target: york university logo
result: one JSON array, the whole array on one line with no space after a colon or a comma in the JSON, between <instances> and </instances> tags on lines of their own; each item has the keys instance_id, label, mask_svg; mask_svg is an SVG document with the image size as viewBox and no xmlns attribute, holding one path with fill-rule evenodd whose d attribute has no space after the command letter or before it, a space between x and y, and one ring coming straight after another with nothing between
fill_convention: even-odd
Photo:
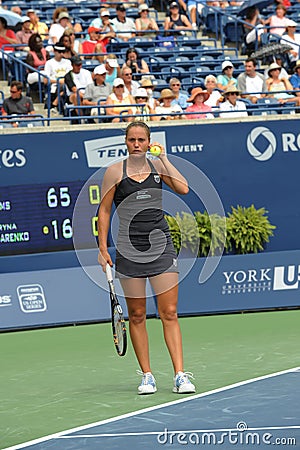
<instances>
[{"instance_id":1,"label":"york university logo","mask_svg":"<svg viewBox=\"0 0 300 450\"><path fill-rule=\"evenodd\" d=\"M260 293L270 291L277 291L299 289L300 285L300 265L290 265L286 266L275 266L274 268L250 269L246 270L228 271L223 272L224 279L224 283L222 287L222 294L233 294Z\"/></svg>"},{"instance_id":2,"label":"york university logo","mask_svg":"<svg viewBox=\"0 0 300 450\"><path fill-rule=\"evenodd\" d=\"M300 265L290 265L286 267L282 266L275 266L274 271L273 290L283 290L298 289L299 285L300 275Z\"/></svg>"},{"instance_id":3,"label":"york university logo","mask_svg":"<svg viewBox=\"0 0 300 450\"><path fill-rule=\"evenodd\" d=\"M247 138L247 149L252 157L259 161L266 161L270 159L275 152L277 144L276 139L274 135L268 128L264 127L255 127L250 133Z\"/></svg>"}]
</instances>

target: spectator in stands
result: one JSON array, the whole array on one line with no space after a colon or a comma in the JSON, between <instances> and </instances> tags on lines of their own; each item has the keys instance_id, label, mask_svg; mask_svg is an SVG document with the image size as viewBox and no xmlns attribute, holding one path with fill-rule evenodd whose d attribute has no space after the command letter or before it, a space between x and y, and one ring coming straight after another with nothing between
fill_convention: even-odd
<instances>
[{"instance_id":1,"label":"spectator in stands","mask_svg":"<svg viewBox=\"0 0 300 450\"><path fill-rule=\"evenodd\" d=\"M50 79L51 87L50 91L51 95L51 101L52 113L57 114L58 112L57 108L59 100L58 93L63 98L63 94L64 78L66 73L73 69L70 60L64 58L63 56L65 49L63 46L57 44L53 46L54 53L54 57L46 61L45 65L44 70L45 75ZM49 81L45 78L44 82L46 85ZM60 86L60 89L58 89L58 82Z\"/></svg>"},{"instance_id":2,"label":"spectator in stands","mask_svg":"<svg viewBox=\"0 0 300 450\"><path fill-rule=\"evenodd\" d=\"M204 84L207 92L210 94L208 99L204 102L204 104L211 107L215 107L218 106L220 100L222 96L221 96L220 92L217 88L217 79L214 75L210 74L205 77Z\"/></svg>"},{"instance_id":3,"label":"spectator in stands","mask_svg":"<svg viewBox=\"0 0 300 450\"><path fill-rule=\"evenodd\" d=\"M254 51L254 43L256 42L260 43L261 36L265 31L264 26L264 22L260 16L260 13L258 8L254 6L247 8L246 12L246 16L244 19L244 25L243 23L245 33L245 37L244 37L248 52L246 53L250 53Z\"/></svg>"},{"instance_id":4,"label":"spectator in stands","mask_svg":"<svg viewBox=\"0 0 300 450\"><path fill-rule=\"evenodd\" d=\"M159 104L158 100L154 97L154 86L151 78L146 78L143 77L142 81L141 79L141 87L146 89L146 90L148 97L148 102L151 108L154 109L159 105Z\"/></svg>"},{"instance_id":5,"label":"spectator in stands","mask_svg":"<svg viewBox=\"0 0 300 450\"><path fill-rule=\"evenodd\" d=\"M270 33L275 34L282 36L284 33L287 25L288 19L286 16L287 11L285 7L281 4L279 4L276 8L275 15L270 16L270 17L263 22L265 26L269 25L270 28L268 30Z\"/></svg>"},{"instance_id":6,"label":"spectator in stands","mask_svg":"<svg viewBox=\"0 0 300 450\"><path fill-rule=\"evenodd\" d=\"M29 39L33 33L33 32L30 28L31 22L30 24L30 20L28 16L24 16L21 18L22 24L22 29L16 33L16 36L18 43L22 44L26 44L16 48L20 50L28 51L29 49L28 43Z\"/></svg>"},{"instance_id":7,"label":"spectator in stands","mask_svg":"<svg viewBox=\"0 0 300 450\"><path fill-rule=\"evenodd\" d=\"M192 30L193 28L191 23L186 15L182 14L180 14L178 2L172 2L170 5L169 10L169 14L166 18L164 23L164 27L165 31L172 32L171 34L181 34L188 30Z\"/></svg>"},{"instance_id":8,"label":"spectator in stands","mask_svg":"<svg viewBox=\"0 0 300 450\"><path fill-rule=\"evenodd\" d=\"M197 4L195 0L178 0L179 5L182 9L186 15L186 16L190 17L192 25L192 28L193 30L197 30Z\"/></svg>"},{"instance_id":9,"label":"spectator in stands","mask_svg":"<svg viewBox=\"0 0 300 450\"><path fill-rule=\"evenodd\" d=\"M169 82L169 86L173 93L175 97L172 101L172 105L177 104L184 110L187 108L188 104L188 97L189 97L186 93L182 92L180 92L181 86L180 80L176 78L171 78Z\"/></svg>"},{"instance_id":10,"label":"spectator in stands","mask_svg":"<svg viewBox=\"0 0 300 450\"><path fill-rule=\"evenodd\" d=\"M269 77L266 81L267 91L271 92L270 96L276 98L280 104L284 104L290 102L295 102L297 106L300 106L300 97L294 95L294 94L284 91L292 91L293 88L290 82L287 78L279 78L279 75L281 68L277 63L272 63L269 67L269 72L268 70Z\"/></svg>"},{"instance_id":11,"label":"spectator in stands","mask_svg":"<svg viewBox=\"0 0 300 450\"><path fill-rule=\"evenodd\" d=\"M156 116L151 116L151 114L156 114L156 108L152 108L149 103L148 100L148 94L145 88L139 88L136 92L135 99L135 103L139 105L140 106L134 107L133 108L133 113L135 116L134 120L151 121L158 121L160 117Z\"/></svg>"},{"instance_id":12,"label":"spectator in stands","mask_svg":"<svg viewBox=\"0 0 300 450\"><path fill-rule=\"evenodd\" d=\"M155 38L157 34L158 33L152 33L149 31L159 31L159 28L155 20L155 19L149 17L149 8L147 4L146 3L142 3L139 7L138 9L139 13L139 17L135 20L135 25L138 32L137 34L149 38Z\"/></svg>"},{"instance_id":13,"label":"spectator in stands","mask_svg":"<svg viewBox=\"0 0 300 450\"><path fill-rule=\"evenodd\" d=\"M256 58L248 58L245 62L245 72L239 74L237 79L238 83L237 84L238 90L242 93L242 97L250 100L254 104L256 104L258 99L259 98L265 95L261 93L267 90L264 76L256 71L257 63Z\"/></svg>"},{"instance_id":14,"label":"spectator in stands","mask_svg":"<svg viewBox=\"0 0 300 450\"><path fill-rule=\"evenodd\" d=\"M124 80L121 78L115 78L113 85L113 92L108 97L106 103L107 106L111 106L106 109L106 116L116 116L121 114L121 117L114 117L111 122L120 122L122 116L122 121L129 122L134 120L134 117L125 117L134 114L133 107L127 106L135 103L134 98L129 94L124 92L125 88Z\"/></svg>"},{"instance_id":15,"label":"spectator in stands","mask_svg":"<svg viewBox=\"0 0 300 450\"><path fill-rule=\"evenodd\" d=\"M188 115L185 117L189 120L198 119L210 119L214 118L212 112L212 108L204 103L209 99L210 95L207 91L204 91L201 87L197 87L192 89L191 94L187 101L192 103L192 105L188 106L185 113L197 113L195 114Z\"/></svg>"},{"instance_id":16,"label":"spectator in stands","mask_svg":"<svg viewBox=\"0 0 300 450\"><path fill-rule=\"evenodd\" d=\"M101 40L105 42L106 47L113 37L117 36L112 25L110 22L110 15L109 11L106 9L101 12L101 14L102 26L100 26L101 32Z\"/></svg>"},{"instance_id":17,"label":"spectator in stands","mask_svg":"<svg viewBox=\"0 0 300 450\"><path fill-rule=\"evenodd\" d=\"M61 7L57 7L54 11L52 17L53 24L57 23L59 19L58 18L60 14L60 13L64 12L68 13L68 8L63 6L59 6ZM68 29L69 28L73 28L75 33L79 33L83 31L82 28L81 24L78 22L77 22L73 25L72 26L71 19L72 18L70 18L67 24Z\"/></svg>"},{"instance_id":18,"label":"spectator in stands","mask_svg":"<svg viewBox=\"0 0 300 450\"><path fill-rule=\"evenodd\" d=\"M76 106L79 104L82 105L85 89L88 85L93 83L91 72L89 70L82 68L82 59L78 56L72 56L71 58L72 70L65 75L65 79L66 91L68 98L68 102ZM76 112L80 115L79 111Z\"/></svg>"},{"instance_id":19,"label":"spectator in stands","mask_svg":"<svg viewBox=\"0 0 300 450\"><path fill-rule=\"evenodd\" d=\"M59 40L63 34L66 29L70 26L70 17L68 13L68 12L63 11L61 12L60 12L57 18L57 22L52 24L49 31L49 39L48 44L51 45L55 45Z\"/></svg>"},{"instance_id":20,"label":"spectator in stands","mask_svg":"<svg viewBox=\"0 0 300 450\"><path fill-rule=\"evenodd\" d=\"M43 22L40 22L39 18L34 9L29 9L26 13L30 20L31 25L30 27L33 32L33 33L37 33L41 36L43 40L48 40L48 36L49 30L47 24Z\"/></svg>"},{"instance_id":21,"label":"spectator in stands","mask_svg":"<svg viewBox=\"0 0 300 450\"><path fill-rule=\"evenodd\" d=\"M106 80L105 78L106 83L109 83L112 87L113 85L113 81L117 78L121 78L121 69L118 63L117 56L113 54L109 54L104 56L104 62L106 70Z\"/></svg>"},{"instance_id":22,"label":"spectator in stands","mask_svg":"<svg viewBox=\"0 0 300 450\"><path fill-rule=\"evenodd\" d=\"M18 14L21 18L23 14L21 8L18 6L12 6L10 10L16 14ZM1 3L2 5L2 2Z\"/></svg>"},{"instance_id":23,"label":"spectator in stands","mask_svg":"<svg viewBox=\"0 0 300 450\"><path fill-rule=\"evenodd\" d=\"M136 91L140 86L139 82L136 81L132 79L132 72L131 68L127 67L122 68L121 72L122 74L122 79L124 80L125 86L125 93L132 95L134 97L136 93Z\"/></svg>"},{"instance_id":24,"label":"spectator in stands","mask_svg":"<svg viewBox=\"0 0 300 450\"><path fill-rule=\"evenodd\" d=\"M283 77L289 78L289 75L286 70L283 66L283 56L281 55L276 55L272 58L276 59L272 61L275 62L281 67L281 70L279 76L280 80ZM264 75L265 81L268 77L269 78L268 72L269 68L269 65L264 71Z\"/></svg>"},{"instance_id":25,"label":"spectator in stands","mask_svg":"<svg viewBox=\"0 0 300 450\"><path fill-rule=\"evenodd\" d=\"M65 31L58 43L60 45L64 46L65 48L65 50L63 54L63 57L67 59L71 59L73 55L74 56L77 55L77 54L73 48L73 45L72 40L70 35L64 33L67 33Z\"/></svg>"},{"instance_id":26,"label":"spectator in stands","mask_svg":"<svg viewBox=\"0 0 300 450\"><path fill-rule=\"evenodd\" d=\"M2 116L21 115L31 115L35 114L35 112L32 100L30 97L24 96L22 94L23 84L19 81L12 81L10 88L10 97L4 99L2 110ZM19 122L15 122L11 124L15 128L19 126Z\"/></svg>"},{"instance_id":27,"label":"spectator in stands","mask_svg":"<svg viewBox=\"0 0 300 450\"><path fill-rule=\"evenodd\" d=\"M244 117L248 116L245 103L242 101L237 99L240 94L240 92L235 86L231 85L226 90L224 93L224 101L219 104L219 108L220 112L219 116L223 118Z\"/></svg>"},{"instance_id":28,"label":"spectator in stands","mask_svg":"<svg viewBox=\"0 0 300 450\"><path fill-rule=\"evenodd\" d=\"M131 69L133 76L136 74L144 74L149 73L149 69L148 65L145 60L141 58L138 52L134 47L130 47L126 52L125 61L122 68L123 69L127 67Z\"/></svg>"},{"instance_id":29,"label":"spectator in stands","mask_svg":"<svg viewBox=\"0 0 300 450\"><path fill-rule=\"evenodd\" d=\"M160 116L160 120L169 120L184 119L186 118L183 114L182 116L183 110L178 104L172 105L172 101L174 100L175 96L172 91L172 90L167 88L162 90L160 96L159 100L160 104L156 109L156 113L161 115Z\"/></svg>"},{"instance_id":30,"label":"spectator in stands","mask_svg":"<svg viewBox=\"0 0 300 450\"><path fill-rule=\"evenodd\" d=\"M299 59L296 63L294 70L295 73L291 76L289 80L294 90L296 90L300 91L300 61ZM299 94L297 92L296 95L298 96L300 93L299 91Z\"/></svg>"},{"instance_id":31,"label":"spectator in stands","mask_svg":"<svg viewBox=\"0 0 300 450\"><path fill-rule=\"evenodd\" d=\"M83 98L83 105L88 106L97 106L100 102L104 104L111 93L112 89L111 85L105 81L106 73L106 69L104 63L96 67L93 72L93 82L86 87L85 92ZM94 108L97 115L98 108Z\"/></svg>"},{"instance_id":32,"label":"spectator in stands","mask_svg":"<svg viewBox=\"0 0 300 450\"><path fill-rule=\"evenodd\" d=\"M92 20L89 26L91 26L97 28L102 28L103 24L103 20L102 19L106 17L106 19L107 17L110 24L110 14L109 10L105 8L101 8L99 11L99 17L96 18Z\"/></svg>"},{"instance_id":33,"label":"spectator in stands","mask_svg":"<svg viewBox=\"0 0 300 450\"><path fill-rule=\"evenodd\" d=\"M43 47L43 42L41 36L37 33L33 33L28 41L29 49L26 59L26 63L30 66L37 70L42 71L43 70L47 60L50 59L50 55L48 51ZM43 77L39 78L38 72L30 71L28 68L27 81L30 86L30 94L33 98L39 89L38 82L44 83Z\"/></svg>"},{"instance_id":34,"label":"spectator in stands","mask_svg":"<svg viewBox=\"0 0 300 450\"><path fill-rule=\"evenodd\" d=\"M116 11L117 17L112 20L111 23L118 39L120 39L124 41L128 41L131 37L134 37L136 33L136 29L134 21L130 18L126 18L126 9L123 4L119 4L118 6L117 4Z\"/></svg>"},{"instance_id":35,"label":"spectator in stands","mask_svg":"<svg viewBox=\"0 0 300 450\"><path fill-rule=\"evenodd\" d=\"M84 54L84 58L87 59L92 59L95 54L107 53L106 52L106 47L104 41L101 41L100 34L101 29L93 27L89 27L88 29L89 39L84 40L84 41L79 44L79 52L80 54ZM102 55L99 62L103 63L103 57Z\"/></svg>"},{"instance_id":36,"label":"spectator in stands","mask_svg":"<svg viewBox=\"0 0 300 450\"><path fill-rule=\"evenodd\" d=\"M234 66L230 60L224 60L221 67L222 69L222 74L217 76L217 85L218 89L222 90L226 90L228 86L233 86L237 87L237 79L233 77Z\"/></svg>"},{"instance_id":37,"label":"spectator in stands","mask_svg":"<svg viewBox=\"0 0 300 450\"><path fill-rule=\"evenodd\" d=\"M293 48L288 52L289 64L289 68L291 72L292 72L295 66L296 62L299 58L300 52L300 35L299 33L295 33L297 24L294 20L287 19L286 29L286 33L282 35L281 43L289 45Z\"/></svg>"},{"instance_id":38,"label":"spectator in stands","mask_svg":"<svg viewBox=\"0 0 300 450\"><path fill-rule=\"evenodd\" d=\"M4 17L0 17L0 48L5 51L12 51L12 47L6 45L11 44L17 44L18 42L15 33L11 30L7 29L7 22L5 18ZM0 58L2 58L2 54L1 53Z\"/></svg>"},{"instance_id":39,"label":"spectator in stands","mask_svg":"<svg viewBox=\"0 0 300 450\"><path fill-rule=\"evenodd\" d=\"M21 18L23 15L21 8L18 6L12 6L10 9L11 12L15 12L14 13L19 15L20 17L20 21L14 26L10 28L16 33L22 29L22 23ZM0 1L0 7L1 5L2 1L1 3ZM5 5L4 7L6 7Z\"/></svg>"},{"instance_id":40,"label":"spectator in stands","mask_svg":"<svg viewBox=\"0 0 300 450\"><path fill-rule=\"evenodd\" d=\"M73 28L67 27L69 28L66 28L62 36L62 37L67 36L70 38L71 44L71 51L74 52L74 56L75 55L79 53L79 50L81 39L77 39L75 35L75 32Z\"/></svg>"}]
</instances>

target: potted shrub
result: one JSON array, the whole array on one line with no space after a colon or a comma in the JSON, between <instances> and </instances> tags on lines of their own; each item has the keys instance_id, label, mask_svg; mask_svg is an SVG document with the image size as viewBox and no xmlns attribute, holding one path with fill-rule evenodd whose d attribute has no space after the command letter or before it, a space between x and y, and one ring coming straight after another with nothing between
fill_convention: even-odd
<instances>
[{"instance_id":1,"label":"potted shrub","mask_svg":"<svg viewBox=\"0 0 300 450\"><path fill-rule=\"evenodd\" d=\"M256 209L253 204L249 207L236 206L237 208L232 207L232 212L228 214L227 223L227 229L229 248L233 249L235 253L241 254L252 253L256 253L263 250L266 243L269 242L269 238L273 235L273 231L276 227L269 222L266 209L264 208Z\"/></svg>"}]
</instances>

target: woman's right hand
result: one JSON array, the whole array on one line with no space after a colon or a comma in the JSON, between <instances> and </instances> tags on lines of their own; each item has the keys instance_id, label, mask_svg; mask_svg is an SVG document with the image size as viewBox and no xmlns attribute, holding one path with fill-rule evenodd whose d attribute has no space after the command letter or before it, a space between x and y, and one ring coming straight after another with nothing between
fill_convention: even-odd
<instances>
[{"instance_id":1,"label":"woman's right hand","mask_svg":"<svg viewBox=\"0 0 300 450\"><path fill-rule=\"evenodd\" d=\"M99 251L98 258L98 263L101 265L103 272L106 272L106 268L107 262L112 268L113 264L110 255L107 250L105 251Z\"/></svg>"}]
</instances>

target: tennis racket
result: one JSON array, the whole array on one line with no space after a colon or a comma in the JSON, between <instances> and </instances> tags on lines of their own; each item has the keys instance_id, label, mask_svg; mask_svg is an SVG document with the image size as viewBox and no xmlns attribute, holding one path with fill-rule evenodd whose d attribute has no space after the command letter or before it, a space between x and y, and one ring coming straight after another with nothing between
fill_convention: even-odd
<instances>
[{"instance_id":1,"label":"tennis racket","mask_svg":"<svg viewBox=\"0 0 300 450\"><path fill-rule=\"evenodd\" d=\"M121 306L116 295L113 280L111 268L108 263L106 266L106 275L109 287L111 304L112 321L112 325L113 339L117 352L119 356L124 356L126 352L127 348L127 339L126 326L123 314L123 311Z\"/></svg>"}]
</instances>

